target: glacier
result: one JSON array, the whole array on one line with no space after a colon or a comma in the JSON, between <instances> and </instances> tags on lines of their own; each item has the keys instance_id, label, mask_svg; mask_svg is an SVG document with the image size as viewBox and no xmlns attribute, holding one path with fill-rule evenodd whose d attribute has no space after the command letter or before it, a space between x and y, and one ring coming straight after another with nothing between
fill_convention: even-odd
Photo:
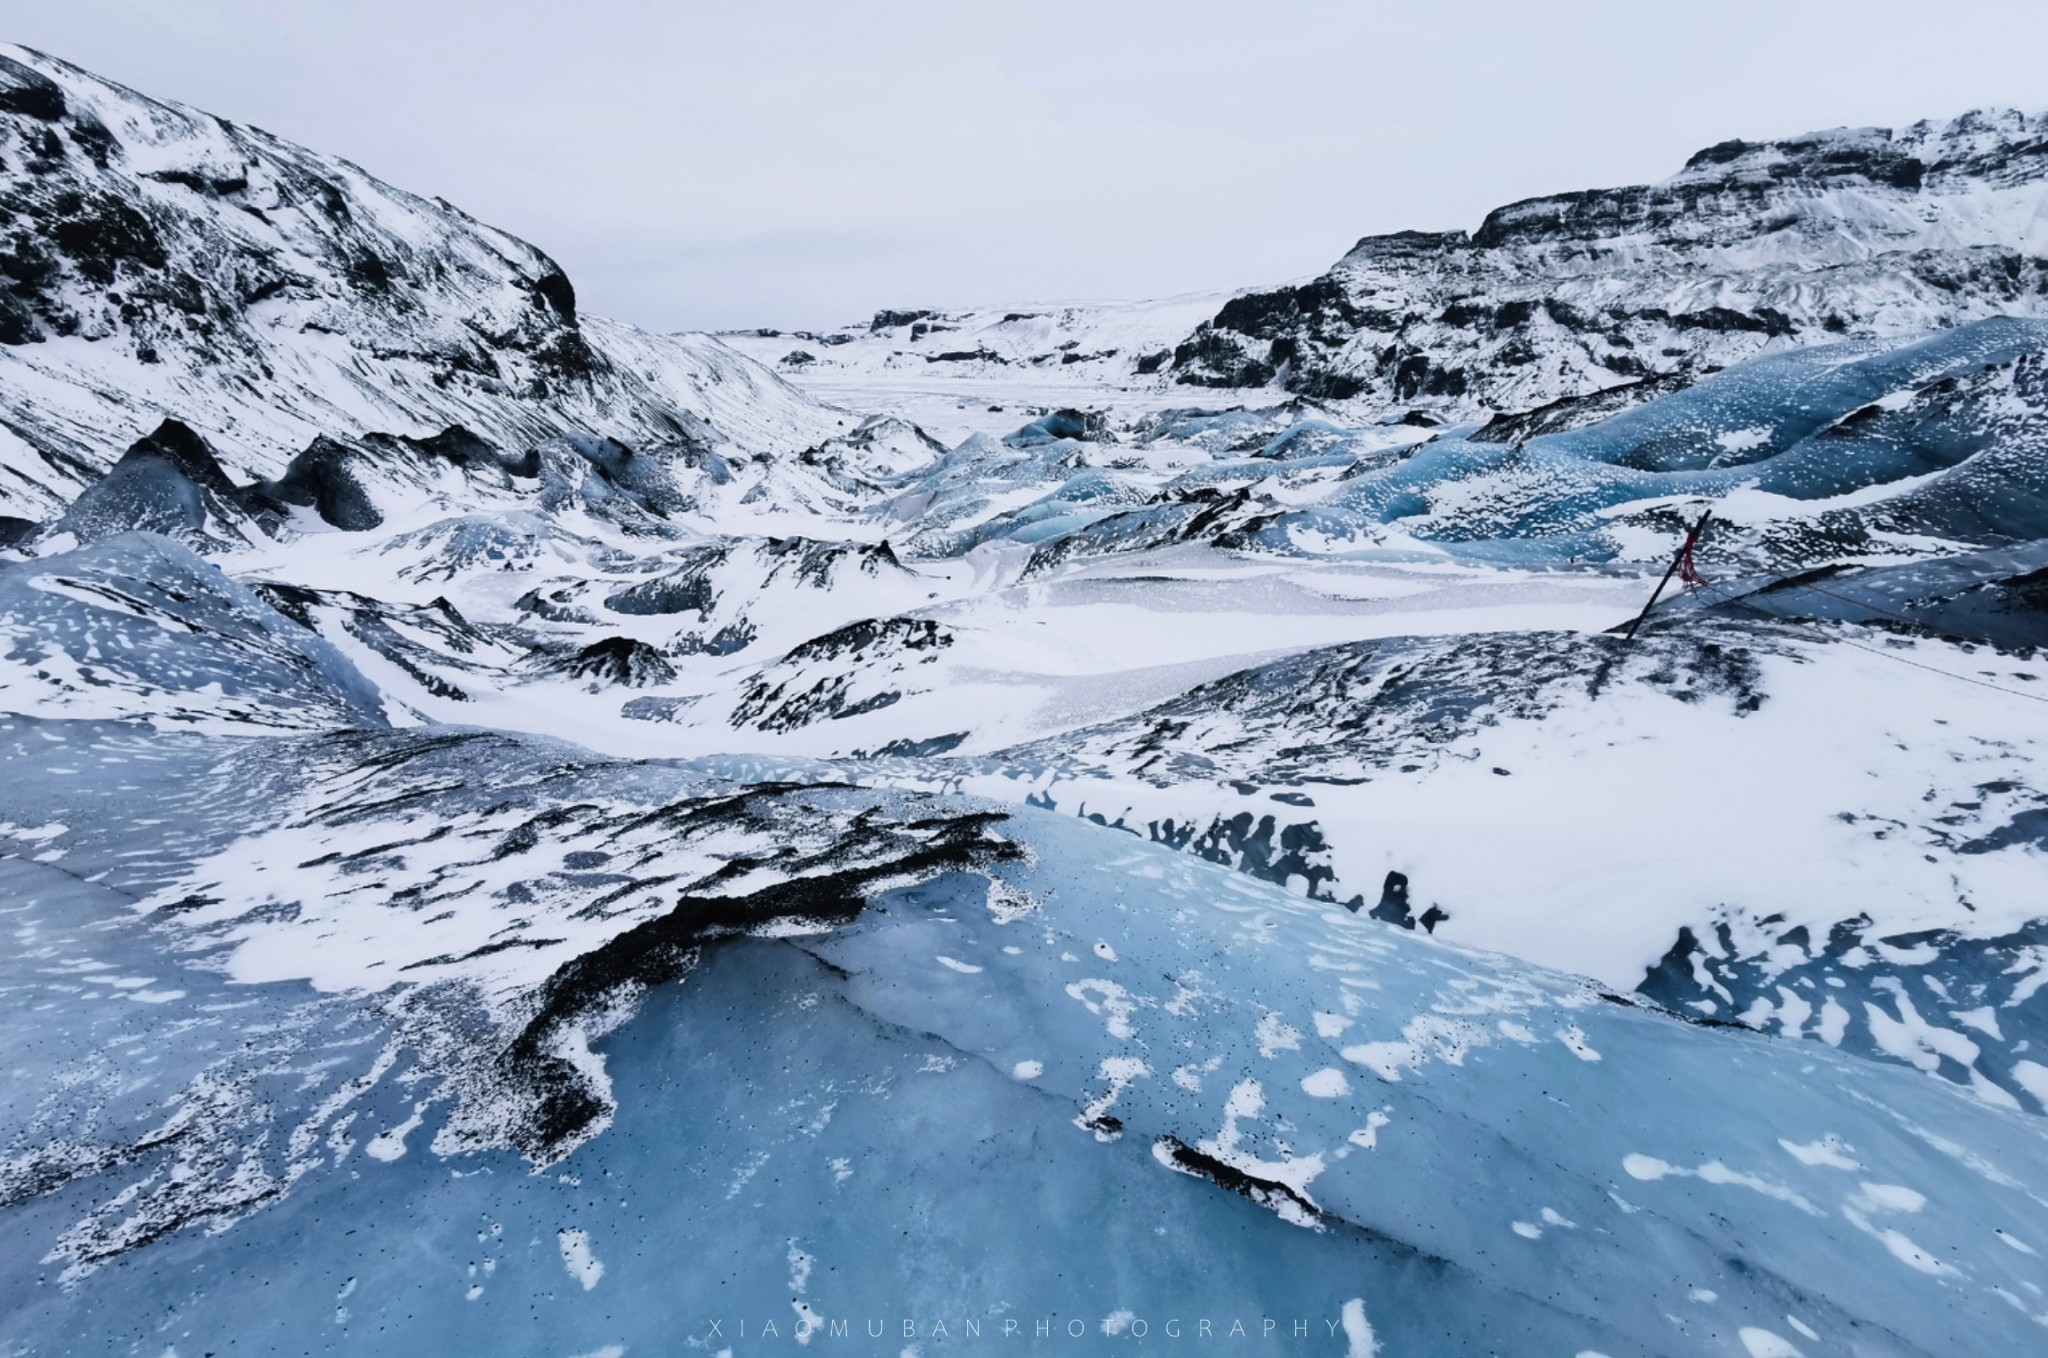
<instances>
[{"instance_id":1,"label":"glacier","mask_svg":"<svg viewBox=\"0 0 2048 1358\"><path fill-rule=\"evenodd\" d=\"M1668 183L1511 204L1470 235L1370 239L1310 284L1165 302L891 310L837 329L663 336L588 315L542 251L354 166L11 46L0 58L0 358L0 1052L0 1354L958 1352L1203 1345L1340 1354L1990 1355L2032 1351L2048 1322L2048 781L2048 324L2039 307L2040 116L2006 112L1707 149ZM1622 635L1701 516L1693 566L1632 638Z\"/></svg>"}]
</instances>

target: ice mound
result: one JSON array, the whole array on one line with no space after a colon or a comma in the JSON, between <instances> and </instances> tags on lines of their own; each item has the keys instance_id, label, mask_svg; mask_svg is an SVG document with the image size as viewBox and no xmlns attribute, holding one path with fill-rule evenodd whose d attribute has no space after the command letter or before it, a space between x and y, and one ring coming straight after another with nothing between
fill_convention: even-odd
<instances>
[{"instance_id":1,"label":"ice mound","mask_svg":"<svg viewBox=\"0 0 2048 1358\"><path fill-rule=\"evenodd\" d=\"M129 720L196 730L279 731L386 725L385 703L378 690L333 646L279 614L254 592L186 548L151 533L121 533L76 550L0 567L0 694L10 712L56 717Z\"/></svg>"}]
</instances>

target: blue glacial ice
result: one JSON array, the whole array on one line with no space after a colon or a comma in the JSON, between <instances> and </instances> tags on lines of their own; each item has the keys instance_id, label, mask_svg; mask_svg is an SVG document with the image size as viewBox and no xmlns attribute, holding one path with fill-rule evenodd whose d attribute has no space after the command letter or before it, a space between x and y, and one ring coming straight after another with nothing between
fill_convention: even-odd
<instances>
[{"instance_id":1,"label":"blue glacial ice","mask_svg":"<svg viewBox=\"0 0 2048 1358\"><path fill-rule=\"evenodd\" d=\"M1705 504L1746 492L1752 516L1798 517L1849 509L1868 530L1972 546L2012 544L2048 534L2048 450L2037 430L2048 399L2048 322L2001 317L1903 343L1860 340L1764 356L1592 422L1523 438L1477 428L1445 429L1418 445L1391 446L1382 432L1343 429L1318 416L1301 414L1262 442L1201 441L1211 427L1265 434L1275 412L1169 413L1154 423L1212 454L1153 492L1084 464L1088 446L1040 421L1003 444L977 435L903 486L898 503L955 529L926 531L921 550L955 552L997 538L1039 544L1063 535L1107 551L1154 544L1184 528L1194 491L1248 488L1269 496L1255 523L1212 521L1218 541L1289 554L1383 553L1416 542L1466 560L1526 565L1608 561L1623 553L1612 529L1617 517L1676 502ZM1132 434L1140 443L1158 431L1148 424Z\"/></svg>"},{"instance_id":2,"label":"blue glacial ice","mask_svg":"<svg viewBox=\"0 0 2048 1358\"><path fill-rule=\"evenodd\" d=\"M0 797L18 855L8 859L6 991L44 1021L7 1028L9 1088L0 1346L11 1352L537 1353L783 1351L813 1325L864 1352L871 1322L927 1354L1045 1321L1073 1352L1212 1327L1308 1324L1303 1352L1380 1353L2023 1353L2048 1323L2048 1122L1981 1104L1962 1089L1809 1045L1694 1024L1527 965L1450 947L1068 816L1024 809L990 825L1029 856L875 886L869 907L845 923L794 915L692 943L680 984L586 995L608 1013L578 1068L616 1107L597 1134L521 1155L451 1124L501 1040L486 1011L532 1014L609 934L529 888L491 907L537 955L580 919L595 930L533 990L452 963L359 986L249 979L251 949L317 975L333 913L200 901L143 909L167 885L237 870L270 824L361 846L351 908L404 930L447 879L448 860L417 817L467 833L524 796L604 809L505 851L537 876L605 872L601 844L642 843L634 873L660 873L666 850L634 828L705 805L716 781L684 765L620 765L505 737L375 736L250 743L13 719L6 740L62 746L65 768L117 769L124 782L85 829L54 776ZM756 802L765 825L808 798L844 833L878 816L913 826L980 814L975 803L924 797L910 816L887 793L797 792ZM321 776L233 777L252 761L314 760ZM775 854L754 850L745 881L774 881Z\"/></svg>"}]
</instances>

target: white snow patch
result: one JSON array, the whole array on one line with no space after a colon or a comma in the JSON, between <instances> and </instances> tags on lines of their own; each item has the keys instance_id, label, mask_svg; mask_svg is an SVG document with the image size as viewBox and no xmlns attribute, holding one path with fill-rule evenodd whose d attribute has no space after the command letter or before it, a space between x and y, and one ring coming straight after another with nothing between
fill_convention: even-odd
<instances>
[{"instance_id":1,"label":"white snow patch","mask_svg":"<svg viewBox=\"0 0 2048 1358\"><path fill-rule=\"evenodd\" d=\"M421 1125L427 1104L423 1102L416 1102L409 1117L403 1122L381 1132L371 1139L365 1147L365 1153L377 1160L388 1163L403 1157L407 1153L406 1138Z\"/></svg>"},{"instance_id":2,"label":"white snow patch","mask_svg":"<svg viewBox=\"0 0 2048 1358\"><path fill-rule=\"evenodd\" d=\"M1287 1024L1278 1012L1269 1011L1260 1018L1254 1030L1260 1056L1271 1060L1284 1051L1300 1050L1302 1035L1298 1030Z\"/></svg>"},{"instance_id":3,"label":"white snow patch","mask_svg":"<svg viewBox=\"0 0 2048 1358\"><path fill-rule=\"evenodd\" d=\"M1304 1077L1300 1083L1304 1092L1314 1098L1335 1098L1344 1096L1351 1091L1348 1081L1342 1070L1334 1068L1324 1068Z\"/></svg>"},{"instance_id":4,"label":"white snow patch","mask_svg":"<svg viewBox=\"0 0 2048 1358\"><path fill-rule=\"evenodd\" d=\"M1842 1206L1842 1215L1860 1230L1878 1240L1894 1258L1919 1272L1935 1277L1960 1277L1960 1270L1942 1261L1898 1230L1876 1224L1871 1218L1885 1213L1917 1213L1925 1206L1926 1198L1915 1190L1899 1185L1864 1183Z\"/></svg>"},{"instance_id":5,"label":"white snow patch","mask_svg":"<svg viewBox=\"0 0 2048 1358\"><path fill-rule=\"evenodd\" d=\"M1376 1358L1380 1347L1367 1317L1362 1299L1354 1298L1344 1302L1340 1312L1342 1327L1347 1340L1346 1358Z\"/></svg>"},{"instance_id":6,"label":"white snow patch","mask_svg":"<svg viewBox=\"0 0 2048 1358\"><path fill-rule=\"evenodd\" d=\"M1803 1352L1789 1341L1774 1332L1758 1327L1741 1327L1738 1336L1751 1358L1805 1358Z\"/></svg>"},{"instance_id":7,"label":"white snow patch","mask_svg":"<svg viewBox=\"0 0 2048 1358\"><path fill-rule=\"evenodd\" d=\"M1839 1047L1848 1027L1850 1016L1846 1009L1831 996L1824 1001L1816 1034L1831 1047Z\"/></svg>"},{"instance_id":8,"label":"white snow patch","mask_svg":"<svg viewBox=\"0 0 2048 1358\"><path fill-rule=\"evenodd\" d=\"M1309 1202L1308 1184L1326 1168L1321 1154L1294 1158L1283 1149L1280 1160L1264 1160L1243 1147L1244 1135L1240 1122L1258 1118L1266 1105L1262 1088L1257 1079L1244 1079L1234 1086L1226 1101L1223 1127L1216 1136L1200 1141L1196 1149L1255 1178L1288 1186L1305 1202ZM1281 1202L1274 1207L1282 1218L1298 1225L1313 1226L1315 1221L1291 1202Z\"/></svg>"},{"instance_id":9,"label":"white snow patch","mask_svg":"<svg viewBox=\"0 0 2048 1358\"><path fill-rule=\"evenodd\" d=\"M1951 1012L1951 1017L1963 1025L1977 1030L1998 1041L2004 1040L1994 1006L1985 1005L1972 1010Z\"/></svg>"},{"instance_id":10,"label":"white snow patch","mask_svg":"<svg viewBox=\"0 0 2048 1358\"><path fill-rule=\"evenodd\" d=\"M1353 1130L1346 1139L1350 1144L1365 1149L1375 1149L1378 1131L1389 1124L1391 1119L1385 1112L1375 1111L1368 1114L1367 1125L1363 1128Z\"/></svg>"},{"instance_id":11,"label":"white snow patch","mask_svg":"<svg viewBox=\"0 0 2048 1358\"><path fill-rule=\"evenodd\" d=\"M1136 1006L1125 987L1106 979L1092 978L1068 984L1064 989L1070 997L1080 1002L1093 1014L1104 1017L1106 1029L1111 1036L1125 1041L1135 1036L1131 1018Z\"/></svg>"},{"instance_id":12,"label":"white snow patch","mask_svg":"<svg viewBox=\"0 0 2048 1358\"><path fill-rule=\"evenodd\" d=\"M1487 1032L1466 1021L1425 1014L1410 1020L1402 1029L1403 1040L1366 1043L1344 1048L1340 1052L1345 1059L1373 1070L1383 1081L1398 1082L1404 1069L1415 1070L1433 1058L1454 1066L1462 1065L1465 1054L1474 1047L1489 1045L1491 1040Z\"/></svg>"},{"instance_id":13,"label":"white snow patch","mask_svg":"<svg viewBox=\"0 0 2048 1358\"><path fill-rule=\"evenodd\" d=\"M566 1271L587 1291L594 1289L604 1273L604 1266L592 1253L587 1233L581 1229L568 1228L557 1231L558 1246Z\"/></svg>"},{"instance_id":14,"label":"white snow patch","mask_svg":"<svg viewBox=\"0 0 2048 1358\"><path fill-rule=\"evenodd\" d=\"M1796 1144L1782 1137L1779 1142L1782 1148L1807 1166L1824 1166L1852 1172L1863 1167L1849 1154L1854 1150L1833 1133L1810 1143Z\"/></svg>"},{"instance_id":15,"label":"white snow patch","mask_svg":"<svg viewBox=\"0 0 2048 1358\"><path fill-rule=\"evenodd\" d=\"M1557 1032L1557 1039L1582 1061L1595 1062L1602 1060L1601 1054L1592 1048L1588 1042L1584 1032L1574 1023Z\"/></svg>"},{"instance_id":16,"label":"white snow patch","mask_svg":"<svg viewBox=\"0 0 2048 1358\"><path fill-rule=\"evenodd\" d=\"M1132 1081L1150 1074L1150 1067L1143 1061L1134 1057L1109 1057L1102 1061L1098 1069L1099 1076L1109 1082L1106 1090L1088 1103L1074 1120L1075 1125L1093 1132L1099 1141L1115 1140L1117 1133L1101 1125L1101 1120Z\"/></svg>"},{"instance_id":17,"label":"white snow patch","mask_svg":"<svg viewBox=\"0 0 2048 1358\"><path fill-rule=\"evenodd\" d=\"M1746 452L1765 445L1769 441L1772 431L1769 426L1751 426L1724 432L1716 437L1715 443L1725 451L1733 453Z\"/></svg>"},{"instance_id":18,"label":"white snow patch","mask_svg":"<svg viewBox=\"0 0 2048 1358\"><path fill-rule=\"evenodd\" d=\"M2020 1059L2012 1063L2011 1076L2044 1110L2048 1110L2048 1067L2029 1059Z\"/></svg>"},{"instance_id":19,"label":"white snow patch","mask_svg":"<svg viewBox=\"0 0 2048 1358\"><path fill-rule=\"evenodd\" d=\"M1670 1177L1694 1178L1716 1185L1746 1187L1765 1196L1790 1204L1811 1215L1824 1215L1810 1201L1793 1189L1770 1180L1731 1169L1719 1160L1708 1161L1697 1169L1686 1169L1646 1155L1632 1153L1624 1157L1623 1168L1633 1178L1643 1181L1654 1181Z\"/></svg>"}]
</instances>

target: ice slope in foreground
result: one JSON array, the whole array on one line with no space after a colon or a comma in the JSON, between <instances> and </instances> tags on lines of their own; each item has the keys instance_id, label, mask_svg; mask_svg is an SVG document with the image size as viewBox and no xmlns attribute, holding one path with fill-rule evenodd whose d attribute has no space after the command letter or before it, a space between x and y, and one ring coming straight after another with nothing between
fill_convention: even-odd
<instances>
[{"instance_id":1,"label":"ice slope in foreground","mask_svg":"<svg viewBox=\"0 0 2048 1358\"><path fill-rule=\"evenodd\" d=\"M59 749L65 767L0 789L0 814L34 853L8 858L9 994L47 1022L7 1031L9 1066L43 1078L9 1085L10 1150L2 1343L19 1352L202 1352L253 1346L316 1352L776 1352L807 1325L940 1353L969 1332L1078 1322L1090 1348L1197 1324L1309 1324L1303 1352L1402 1352L1935 1354L2025 1352L2048 1322L2047 1126L1907 1072L1753 1034L1697 1027L1526 965L1450 947L1067 817L932 798L917 806L840 789L762 791L751 815L719 825L724 853L793 816L805 853L755 852L696 884L687 825L716 803L701 772L603 761L494 737L367 736L250 742L13 719L0 740ZM868 869L866 908L824 912L825 891L791 892L827 859ZM539 1083L507 1082L491 1032L508 1018L550 1038L531 1047ZM610 1125L595 1139L548 1140L573 1090L601 1092ZM408 973L340 940L352 934L440 955ZM614 879L630 922L575 908L598 878ZM561 812L537 838L515 806L553 785ZM278 907L320 876L345 886L314 911ZM454 909L471 950L424 935L418 924ZM270 876L280 904L202 889ZM131 804L173 814L176 833L102 812ZM973 859L914 861L918 842L979 846ZM289 827L289 856L262 847Z\"/></svg>"}]
</instances>

